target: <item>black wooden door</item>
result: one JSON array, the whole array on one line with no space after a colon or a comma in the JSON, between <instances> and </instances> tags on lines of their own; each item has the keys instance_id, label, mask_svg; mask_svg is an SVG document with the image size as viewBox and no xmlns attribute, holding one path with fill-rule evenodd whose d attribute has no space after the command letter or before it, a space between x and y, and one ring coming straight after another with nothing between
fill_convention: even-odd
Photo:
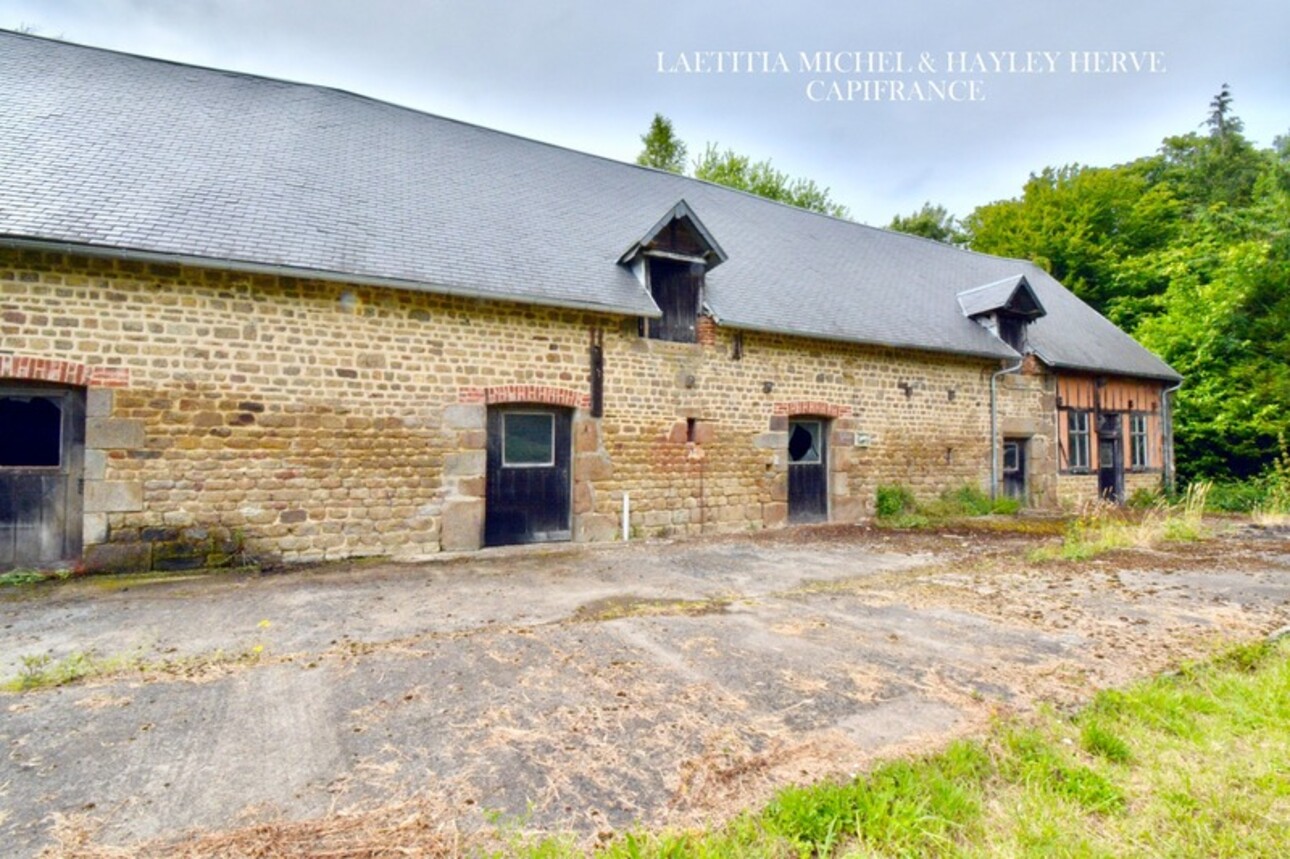
<instances>
[{"instance_id":1,"label":"black wooden door","mask_svg":"<svg viewBox=\"0 0 1290 859\"><path fill-rule=\"evenodd\" d=\"M824 421L813 419L798 419L790 422L788 433L788 518L791 523L823 522L828 520L827 426Z\"/></svg>"},{"instance_id":2,"label":"black wooden door","mask_svg":"<svg viewBox=\"0 0 1290 859\"><path fill-rule=\"evenodd\" d=\"M27 567L45 567L79 558L82 546L82 510L81 495L84 436L84 394L81 390L32 385L0 387L0 570Z\"/></svg>"},{"instance_id":3,"label":"black wooden door","mask_svg":"<svg viewBox=\"0 0 1290 859\"><path fill-rule=\"evenodd\" d=\"M1005 439L1003 443L1002 457L1003 485L1005 496L1024 503L1027 497L1026 482L1026 443L1024 439Z\"/></svg>"},{"instance_id":4,"label":"black wooden door","mask_svg":"<svg viewBox=\"0 0 1290 859\"><path fill-rule=\"evenodd\" d=\"M571 538L571 414L569 410L536 406L494 407L488 413L487 484L486 492L485 543L490 546L511 544L567 540Z\"/></svg>"},{"instance_id":5,"label":"black wooden door","mask_svg":"<svg viewBox=\"0 0 1290 859\"><path fill-rule=\"evenodd\" d=\"M1121 419L1119 413L1103 413L1099 418L1097 427L1098 433L1098 491L1101 498L1114 503L1120 503L1123 498L1123 448L1120 430Z\"/></svg>"}]
</instances>

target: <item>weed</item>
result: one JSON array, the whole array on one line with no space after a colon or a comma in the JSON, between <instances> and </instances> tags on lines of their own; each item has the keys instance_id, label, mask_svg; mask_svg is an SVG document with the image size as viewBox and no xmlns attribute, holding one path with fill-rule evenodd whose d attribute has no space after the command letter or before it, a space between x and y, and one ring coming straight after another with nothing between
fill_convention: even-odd
<instances>
[{"instance_id":1,"label":"weed","mask_svg":"<svg viewBox=\"0 0 1290 859\"><path fill-rule=\"evenodd\" d=\"M1116 763L1127 763L1132 757L1130 748L1126 742L1096 719L1090 719L1084 722L1081 732L1081 747L1090 754L1101 757Z\"/></svg>"},{"instance_id":2,"label":"weed","mask_svg":"<svg viewBox=\"0 0 1290 859\"><path fill-rule=\"evenodd\" d=\"M30 585L52 580L65 580L73 574L70 570L46 571L41 571L25 569L16 569L0 574L0 587Z\"/></svg>"},{"instance_id":3,"label":"weed","mask_svg":"<svg viewBox=\"0 0 1290 859\"><path fill-rule=\"evenodd\" d=\"M907 487L900 485L880 485L876 491L876 500L875 511L879 518L891 518L904 514L913 513L916 508L915 500L912 493Z\"/></svg>"}]
</instances>

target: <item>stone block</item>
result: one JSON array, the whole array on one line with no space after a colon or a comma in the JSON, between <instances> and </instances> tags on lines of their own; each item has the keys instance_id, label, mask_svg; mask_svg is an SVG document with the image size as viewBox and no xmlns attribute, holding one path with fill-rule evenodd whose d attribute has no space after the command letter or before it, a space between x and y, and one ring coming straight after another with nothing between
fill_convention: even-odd
<instances>
[{"instance_id":1,"label":"stone block","mask_svg":"<svg viewBox=\"0 0 1290 859\"><path fill-rule=\"evenodd\" d=\"M143 488L141 483L134 481L86 480L82 510L87 513L134 512L143 510Z\"/></svg>"},{"instance_id":2,"label":"stone block","mask_svg":"<svg viewBox=\"0 0 1290 859\"><path fill-rule=\"evenodd\" d=\"M842 497L832 499L831 521L842 523L854 523L862 520L866 514L864 498L852 497Z\"/></svg>"},{"instance_id":3,"label":"stone block","mask_svg":"<svg viewBox=\"0 0 1290 859\"><path fill-rule=\"evenodd\" d=\"M599 449L600 442L598 425L595 421L587 420L580 420L573 424L574 449L575 453L593 453Z\"/></svg>"},{"instance_id":4,"label":"stone block","mask_svg":"<svg viewBox=\"0 0 1290 859\"><path fill-rule=\"evenodd\" d=\"M486 478L484 474L476 476L459 478L456 485L456 495L469 498L481 498L485 497L486 491Z\"/></svg>"},{"instance_id":5,"label":"stone block","mask_svg":"<svg viewBox=\"0 0 1290 859\"><path fill-rule=\"evenodd\" d=\"M454 404L444 407L442 420L445 428L466 430L473 429L486 429L486 406L482 404Z\"/></svg>"},{"instance_id":6,"label":"stone block","mask_svg":"<svg viewBox=\"0 0 1290 859\"><path fill-rule=\"evenodd\" d=\"M485 505L483 499L455 499L445 502L442 515L441 534L441 546L444 551L472 551L481 548L483 544L485 515Z\"/></svg>"},{"instance_id":7,"label":"stone block","mask_svg":"<svg viewBox=\"0 0 1290 859\"><path fill-rule=\"evenodd\" d=\"M578 542L609 542L621 536L619 532L620 528L617 517L601 514L588 514L579 515L574 517L574 540Z\"/></svg>"},{"instance_id":8,"label":"stone block","mask_svg":"<svg viewBox=\"0 0 1290 859\"><path fill-rule=\"evenodd\" d=\"M590 454L579 454L575 457L574 470L574 477L575 481L589 480L594 481L610 479L613 475L613 466L608 456L597 453Z\"/></svg>"},{"instance_id":9,"label":"stone block","mask_svg":"<svg viewBox=\"0 0 1290 859\"><path fill-rule=\"evenodd\" d=\"M753 440L754 447L761 449L779 450L787 448L788 440L787 432L767 432L756 435Z\"/></svg>"},{"instance_id":10,"label":"stone block","mask_svg":"<svg viewBox=\"0 0 1290 859\"><path fill-rule=\"evenodd\" d=\"M87 419L85 443L86 448L103 449L135 449L143 447L145 442L145 429L143 420L97 417Z\"/></svg>"},{"instance_id":11,"label":"stone block","mask_svg":"<svg viewBox=\"0 0 1290 859\"><path fill-rule=\"evenodd\" d=\"M102 543L86 546L83 555L84 566L88 571L99 572L139 572L151 570L151 545L138 543Z\"/></svg>"},{"instance_id":12,"label":"stone block","mask_svg":"<svg viewBox=\"0 0 1290 859\"><path fill-rule=\"evenodd\" d=\"M473 430L463 430L458 433L458 447L465 450L486 450L487 444L487 432L482 429L475 429Z\"/></svg>"},{"instance_id":13,"label":"stone block","mask_svg":"<svg viewBox=\"0 0 1290 859\"><path fill-rule=\"evenodd\" d=\"M703 420L696 423L694 441L699 444L711 444L715 439L715 424L711 421Z\"/></svg>"},{"instance_id":14,"label":"stone block","mask_svg":"<svg viewBox=\"0 0 1290 859\"><path fill-rule=\"evenodd\" d=\"M86 418L97 418L108 417L112 414L115 396L115 391L111 389L99 388L92 388L87 391L86 398Z\"/></svg>"},{"instance_id":15,"label":"stone block","mask_svg":"<svg viewBox=\"0 0 1290 859\"><path fill-rule=\"evenodd\" d=\"M787 503L780 501L762 504L762 522L765 527L776 527L784 525L787 521L788 509Z\"/></svg>"},{"instance_id":16,"label":"stone block","mask_svg":"<svg viewBox=\"0 0 1290 859\"><path fill-rule=\"evenodd\" d=\"M487 461L486 451L473 451L450 453L444 456L443 477L467 477L485 474Z\"/></svg>"},{"instance_id":17,"label":"stone block","mask_svg":"<svg viewBox=\"0 0 1290 859\"><path fill-rule=\"evenodd\" d=\"M104 513L84 514L83 521L83 541L86 546L107 542L108 537L108 516Z\"/></svg>"},{"instance_id":18,"label":"stone block","mask_svg":"<svg viewBox=\"0 0 1290 859\"><path fill-rule=\"evenodd\" d=\"M87 481L94 480L102 480L106 478L107 462L107 457L105 453L99 450L86 449L84 454L83 476Z\"/></svg>"},{"instance_id":19,"label":"stone block","mask_svg":"<svg viewBox=\"0 0 1290 859\"><path fill-rule=\"evenodd\" d=\"M593 505L592 492L590 483L583 481L579 481L574 485L573 500L573 513L580 514L591 512Z\"/></svg>"},{"instance_id":20,"label":"stone block","mask_svg":"<svg viewBox=\"0 0 1290 859\"><path fill-rule=\"evenodd\" d=\"M775 502L787 502L788 498L788 475L785 470L774 475L771 484L771 499Z\"/></svg>"},{"instance_id":21,"label":"stone block","mask_svg":"<svg viewBox=\"0 0 1290 859\"><path fill-rule=\"evenodd\" d=\"M174 571L198 569L207 566L208 545L183 542L154 544L152 555L152 570Z\"/></svg>"},{"instance_id":22,"label":"stone block","mask_svg":"<svg viewBox=\"0 0 1290 859\"><path fill-rule=\"evenodd\" d=\"M772 432L787 432L789 421L787 415L773 415L770 420L769 427Z\"/></svg>"},{"instance_id":23,"label":"stone block","mask_svg":"<svg viewBox=\"0 0 1290 859\"><path fill-rule=\"evenodd\" d=\"M1001 434L1009 436L1031 436L1040 433L1040 420L1032 417L1003 417L1000 422Z\"/></svg>"}]
</instances>

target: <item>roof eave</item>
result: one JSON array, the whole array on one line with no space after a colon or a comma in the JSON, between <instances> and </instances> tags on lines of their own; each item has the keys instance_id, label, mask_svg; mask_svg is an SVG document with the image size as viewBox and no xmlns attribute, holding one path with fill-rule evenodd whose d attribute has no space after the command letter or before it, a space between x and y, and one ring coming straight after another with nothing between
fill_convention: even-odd
<instances>
[{"instance_id":1,"label":"roof eave","mask_svg":"<svg viewBox=\"0 0 1290 859\"><path fill-rule=\"evenodd\" d=\"M439 283L251 261L54 240L37 238L0 235L0 248L63 253L103 259L114 259L182 265L315 280L362 286L372 286L433 294L607 313L614 315L655 318L663 315L656 307L632 306L491 292L460 284Z\"/></svg>"}]
</instances>

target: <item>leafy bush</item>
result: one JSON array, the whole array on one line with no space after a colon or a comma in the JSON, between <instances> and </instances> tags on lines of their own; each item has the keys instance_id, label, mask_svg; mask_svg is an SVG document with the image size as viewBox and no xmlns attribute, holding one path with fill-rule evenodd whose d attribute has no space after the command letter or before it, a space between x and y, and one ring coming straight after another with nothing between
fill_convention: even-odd
<instances>
[{"instance_id":1,"label":"leafy bush","mask_svg":"<svg viewBox=\"0 0 1290 859\"><path fill-rule=\"evenodd\" d=\"M877 488L876 499L876 513L879 518L890 518L916 511L916 504L912 493L908 488L901 485L882 485Z\"/></svg>"}]
</instances>

